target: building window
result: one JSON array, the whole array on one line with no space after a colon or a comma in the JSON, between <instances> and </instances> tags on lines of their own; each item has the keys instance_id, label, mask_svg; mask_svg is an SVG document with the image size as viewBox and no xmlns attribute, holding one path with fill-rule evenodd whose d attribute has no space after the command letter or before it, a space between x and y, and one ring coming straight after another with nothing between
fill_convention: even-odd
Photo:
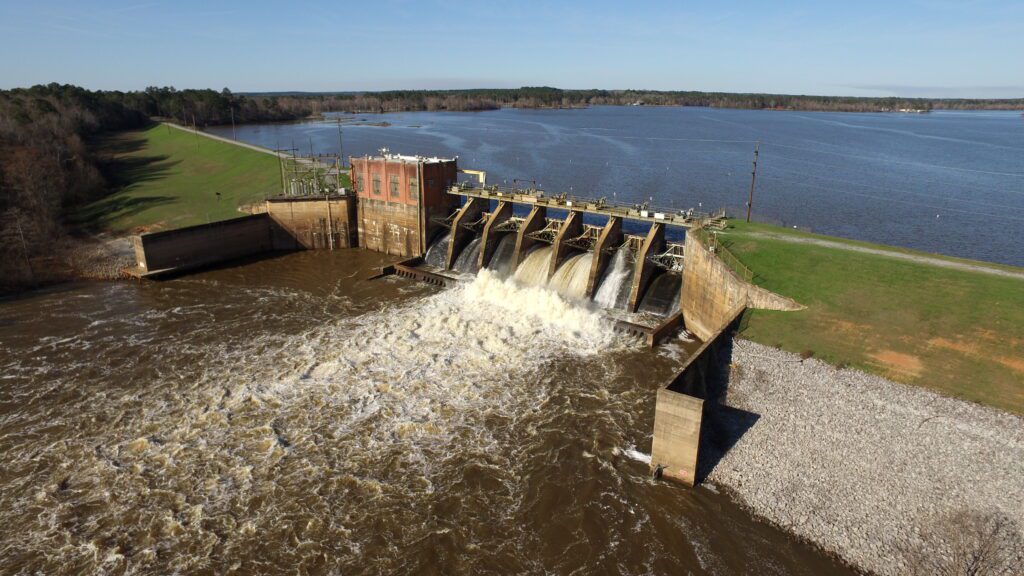
<instances>
[{"instance_id":1,"label":"building window","mask_svg":"<svg viewBox=\"0 0 1024 576\"><path fill-rule=\"evenodd\" d=\"M381 183L379 175L374 175L372 181L372 189L373 195L377 196L381 196Z\"/></svg>"},{"instance_id":2,"label":"building window","mask_svg":"<svg viewBox=\"0 0 1024 576\"><path fill-rule=\"evenodd\" d=\"M399 199L399 180L397 175L391 175L389 183L390 195L392 199Z\"/></svg>"},{"instance_id":3,"label":"building window","mask_svg":"<svg viewBox=\"0 0 1024 576\"><path fill-rule=\"evenodd\" d=\"M356 188L357 192L363 192L365 187L363 175L357 175L356 182Z\"/></svg>"},{"instance_id":4,"label":"building window","mask_svg":"<svg viewBox=\"0 0 1024 576\"><path fill-rule=\"evenodd\" d=\"M419 198L418 180L415 178L411 178L409 181L408 197L410 201L415 203L418 202Z\"/></svg>"}]
</instances>

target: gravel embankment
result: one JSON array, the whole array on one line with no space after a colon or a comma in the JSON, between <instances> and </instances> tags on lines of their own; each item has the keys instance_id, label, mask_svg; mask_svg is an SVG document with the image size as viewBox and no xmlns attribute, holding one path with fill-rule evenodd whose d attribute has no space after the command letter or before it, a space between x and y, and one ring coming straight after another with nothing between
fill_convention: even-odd
<instances>
[{"instance_id":1,"label":"gravel embankment","mask_svg":"<svg viewBox=\"0 0 1024 576\"><path fill-rule=\"evenodd\" d=\"M66 260L74 275L81 278L102 280L128 278L126 270L136 266L133 247L129 236L112 238L104 237L98 237L80 241L69 249L66 256Z\"/></svg>"},{"instance_id":2,"label":"gravel embankment","mask_svg":"<svg viewBox=\"0 0 1024 576\"><path fill-rule=\"evenodd\" d=\"M880 574L904 573L904 550L919 546L921 532L958 512L1001 513L1015 523L1018 533L1024 526L1024 418L897 383L850 369L843 369L744 340L736 340L732 355L733 369L726 404L757 414L758 418L712 471L708 480L729 489L756 514L839 555L855 566Z\"/></svg>"}]
</instances>

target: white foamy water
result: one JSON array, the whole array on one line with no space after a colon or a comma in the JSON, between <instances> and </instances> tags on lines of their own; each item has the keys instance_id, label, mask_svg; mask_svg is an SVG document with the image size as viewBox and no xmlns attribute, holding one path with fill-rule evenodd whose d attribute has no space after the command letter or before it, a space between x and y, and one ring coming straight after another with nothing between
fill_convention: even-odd
<instances>
[{"instance_id":1,"label":"white foamy water","mask_svg":"<svg viewBox=\"0 0 1024 576\"><path fill-rule=\"evenodd\" d=\"M623 246L617 250L605 273L605 277L601 282L594 296L594 300L600 307L609 309L618 307L623 288L632 276L633 268L630 258L630 252L628 247Z\"/></svg>"},{"instance_id":2,"label":"white foamy water","mask_svg":"<svg viewBox=\"0 0 1024 576\"><path fill-rule=\"evenodd\" d=\"M548 285L557 292L567 297L578 299L584 299L589 278L593 257L592 253L585 252L571 256L561 264L549 281Z\"/></svg>"},{"instance_id":3,"label":"white foamy water","mask_svg":"<svg viewBox=\"0 0 1024 576\"><path fill-rule=\"evenodd\" d=\"M466 273L474 273L479 269L478 265L482 239L480 235L470 241L462 250L456 260L453 267L455 270Z\"/></svg>"},{"instance_id":4,"label":"white foamy water","mask_svg":"<svg viewBox=\"0 0 1024 576\"><path fill-rule=\"evenodd\" d=\"M553 251L552 246L544 246L535 249L530 252L516 270L514 276L515 280L526 286L545 287L563 296L576 300L584 299L592 261L592 254L588 252L575 254L563 261L549 279L548 274Z\"/></svg>"},{"instance_id":5,"label":"white foamy water","mask_svg":"<svg viewBox=\"0 0 1024 576\"><path fill-rule=\"evenodd\" d=\"M553 251L552 247L545 245L531 250L521 262L514 272L513 277L521 283L528 286L545 286L547 283L547 276Z\"/></svg>"}]
</instances>

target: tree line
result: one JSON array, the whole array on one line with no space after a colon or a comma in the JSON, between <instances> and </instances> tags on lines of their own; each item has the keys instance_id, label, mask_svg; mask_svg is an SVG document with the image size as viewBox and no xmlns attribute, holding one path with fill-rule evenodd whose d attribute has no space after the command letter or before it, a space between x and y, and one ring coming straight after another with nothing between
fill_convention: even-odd
<instances>
[{"instance_id":1,"label":"tree line","mask_svg":"<svg viewBox=\"0 0 1024 576\"><path fill-rule=\"evenodd\" d=\"M230 90L194 89L179 90L172 87L151 87L138 91L90 91L78 86L54 84L0 91L0 285L22 283L32 278L31 260L52 251L55 244L67 236L66 215L69 209L109 190L102 171L102 163L88 144L90 139L103 132L141 127L157 118L199 127L237 123L295 120L328 112L374 113L400 111L473 111L503 108L555 108L600 105L672 105L732 108L848 111L877 111L907 109L1024 109L1024 99L1001 100L872 98L643 90L566 90L550 87L525 87L513 89L409 90L379 92L234 94Z\"/></svg>"}]
</instances>

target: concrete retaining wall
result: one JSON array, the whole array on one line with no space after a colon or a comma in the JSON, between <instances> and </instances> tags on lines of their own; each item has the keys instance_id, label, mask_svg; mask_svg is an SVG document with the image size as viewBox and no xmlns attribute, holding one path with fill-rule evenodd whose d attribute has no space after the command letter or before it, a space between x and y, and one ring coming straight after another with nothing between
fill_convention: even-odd
<instances>
[{"instance_id":1,"label":"concrete retaining wall","mask_svg":"<svg viewBox=\"0 0 1024 576\"><path fill-rule=\"evenodd\" d=\"M718 258L693 234L687 234L686 238L681 303L686 329L703 340L708 340L720 325L728 320L733 310L740 305L753 308L777 310L799 310L805 308L799 303L743 281L722 261Z\"/></svg>"},{"instance_id":2,"label":"concrete retaining wall","mask_svg":"<svg viewBox=\"0 0 1024 576\"><path fill-rule=\"evenodd\" d=\"M741 303L728 313L723 321L695 353L691 356L675 379L658 391L656 403L651 465L654 471L660 471L661 477L692 486L696 481L705 403L709 398L711 386L710 380L715 372L720 348L730 339L733 327L745 310L745 306Z\"/></svg>"},{"instance_id":3,"label":"concrete retaining wall","mask_svg":"<svg viewBox=\"0 0 1024 576\"><path fill-rule=\"evenodd\" d=\"M277 250L324 249L335 248L345 248L357 246L358 234L356 224L356 204L355 197L350 197L288 198L276 198L268 200L266 204L267 212L277 225L272 228L272 248Z\"/></svg>"},{"instance_id":4,"label":"concrete retaining wall","mask_svg":"<svg viewBox=\"0 0 1024 576\"><path fill-rule=\"evenodd\" d=\"M133 238L137 262L143 274L149 276L177 273L268 251L272 249L271 231L273 222L267 214L258 214L213 223L166 231L140 235Z\"/></svg>"}]
</instances>

